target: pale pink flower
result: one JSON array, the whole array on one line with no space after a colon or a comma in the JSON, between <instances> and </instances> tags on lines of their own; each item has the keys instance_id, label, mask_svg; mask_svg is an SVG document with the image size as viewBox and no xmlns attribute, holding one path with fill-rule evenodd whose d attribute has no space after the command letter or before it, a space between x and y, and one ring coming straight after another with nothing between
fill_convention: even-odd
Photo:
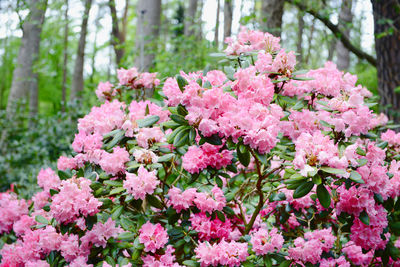
<instances>
[{"instance_id":1,"label":"pale pink flower","mask_svg":"<svg viewBox=\"0 0 400 267\"><path fill-rule=\"evenodd\" d=\"M155 224L149 223L151 222L145 222L147 223L143 224L139 231L139 242L145 245L144 251L148 252L152 251L151 252L155 253L156 250L162 248L168 241L168 235L166 230L159 223Z\"/></svg>"},{"instance_id":2,"label":"pale pink flower","mask_svg":"<svg viewBox=\"0 0 400 267\"><path fill-rule=\"evenodd\" d=\"M156 175L156 170L148 172L146 168L141 165L138 170L138 175L126 172L126 179L123 184L123 185L127 192L133 195L134 199L140 199L144 200L147 194L152 194L156 188L160 183Z\"/></svg>"}]
</instances>

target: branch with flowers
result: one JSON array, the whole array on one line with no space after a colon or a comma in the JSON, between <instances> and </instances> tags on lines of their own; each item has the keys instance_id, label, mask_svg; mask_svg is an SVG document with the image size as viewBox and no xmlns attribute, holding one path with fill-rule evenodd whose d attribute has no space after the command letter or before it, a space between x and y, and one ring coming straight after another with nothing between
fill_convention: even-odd
<instances>
[{"instance_id":1,"label":"branch with flowers","mask_svg":"<svg viewBox=\"0 0 400 267\"><path fill-rule=\"evenodd\" d=\"M175 77L169 77L161 85L155 73L140 73L135 69L118 69L118 84L100 83L96 93L102 104L78 121L78 131L72 144L74 154L60 157L57 171L47 168L38 173L38 185L43 189L29 200L19 199L17 193L12 190L0 194L1 266L272 266L399 266L400 204L400 135L390 129L386 116L372 112L371 93L356 82L356 76L339 71L333 63L327 62L323 68L306 71L296 70L295 54L281 49L278 38L269 34L243 28L236 38L229 38L225 56L230 65L221 70L187 73L182 72ZM146 89L159 89L165 102L157 103L142 98Z\"/></svg>"}]
</instances>

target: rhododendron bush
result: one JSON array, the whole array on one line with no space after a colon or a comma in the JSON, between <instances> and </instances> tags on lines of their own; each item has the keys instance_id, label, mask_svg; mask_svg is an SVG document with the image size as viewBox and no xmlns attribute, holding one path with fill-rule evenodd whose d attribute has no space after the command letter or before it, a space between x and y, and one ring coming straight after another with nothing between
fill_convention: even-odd
<instances>
[{"instance_id":1,"label":"rhododendron bush","mask_svg":"<svg viewBox=\"0 0 400 267\"><path fill-rule=\"evenodd\" d=\"M0 231L5 244L1 250L1 266L313 266L400 266L399 250L400 246L400 134L390 130L385 116L374 114L370 108L371 92L356 83L356 76L336 70L335 64L327 62L323 68L307 71L297 71L295 53L280 48L279 39L269 34L243 28L238 37L227 39L226 59L232 63L221 70L180 74L160 81L154 73L139 73L135 68L118 70L118 83L100 83L96 93L102 103L78 121L78 131L72 144L75 154L59 157L58 170L44 169L38 174L38 185L43 189L30 200L22 200L11 190L0 195ZM141 99L144 91L159 88L165 99L163 103Z\"/></svg>"}]
</instances>

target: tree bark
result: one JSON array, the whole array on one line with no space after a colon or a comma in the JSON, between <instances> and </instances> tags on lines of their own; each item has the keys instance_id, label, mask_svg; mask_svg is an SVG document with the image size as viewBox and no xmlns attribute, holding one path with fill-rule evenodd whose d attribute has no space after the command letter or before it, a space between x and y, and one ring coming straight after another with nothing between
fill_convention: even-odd
<instances>
[{"instance_id":1,"label":"tree bark","mask_svg":"<svg viewBox=\"0 0 400 267\"><path fill-rule=\"evenodd\" d=\"M189 5L186 12L184 22L184 35L189 37L190 36L194 35L195 31L196 13L198 4L198 0L190 0L189 3Z\"/></svg>"},{"instance_id":2,"label":"tree bark","mask_svg":"<svg viewBox=\"0 0 400 267\"><path fill-rule=\"evenodd\" d=\"M300 64L303 64L303 43L304 25L304 15L302 11L300 10L298 10L297 18L298 22L298 23L297 42L296 47L298 55L297 58L297 62L300 62Z\"/></svg>"},{"instance_id":3,"label":"tree bark","mask_svg":"<svg viewBox=\"0 0 400 267\"><path fill-rule=\"evenodd\" d=\"M350 38L350 25L352 21L353 17L352 10L352 0L342 0L341 9L340 9L338 26L342 28L342 31L344 35L348 38ZM350 52L344 45L341 41L338 41L336 45L337 59L337 65L338 69L342 70L346 70L349 68L350 62Z\"/></svg>"},{"instance_id":4,"label":"tree bark","mask_svg":"<svg viewBox=\"0 0 400 267\"><path fill-rule=\"evenodd\" d=\"M233 11L233 1L231 0L225 0L224 3L224 42L226 38L231 36L232 25Z\"/></svg>"},{"instance_id":5,"label":"tree bark","mask_svg":"<svg viewBox=\"0 0 400 267\"><path fill-rule=\"evenodd\" d=\"M372 0L375 30L375 47L377 58L378 89L380 96L380 103L388 117L398 123L400 120L400 95L394 90L400 86L400 31L399 33L400 25L399 16L400 0L388 0L384 1L380 0ZM389 24L391 21L393 24Z\"/></svg>"},{"instance_id":6,"label":"tree bark","mask_svg":"<svg viewBox=\"0 0 400 267\"><path fill-rule=\"evenodd\" d=\"M219 25L220 9L220 0L217 0L217 8L215 28L214 37L214 41L215 47L218 47L219 43Z\"/></svg>"},{"instance_id":7,"label":"tree bark","mask_svg":"<svg viewBox=\"0 0 400 267\"><path fill-rule=\"evenodd\" d=\"M266 31L274 35L275 36L280 37L281 35L282 24L282 20L284 9L284 1L282 0L262 0L260 25L262 31Z\"/></svg>"},{"instance_id":8,"label":"tree bark","mask_svg":"<svg viewBox=\"0 0 400 267\"><path fill-rule=\"evenodd\" d=\"M63 61L63 69L62 90L62 104L61 106L62 112L65 112L66 104L66 87L68 71L67 65L68 63L68 45L69 25L68 13L69 7L69 0L65 0L65 8L64 19L65 23L64 32L64 36Z\"/></svg>"},{"instance_id":9,"label":"tree bark","mask_svg":"<svg viewBox=\"0 0 400 267\"><path fill-rule=\"evenodd\" d=\"M114 49L116 56L116 60L117 66L120 66L123 58L125 54L125 50L123 46L125 42L127 22L127 16L129 4L129 0L126 0L126 4L125 6L123 18L122 29L120 30L117 13L114 0L109 0L108 4L111 12L112 22L112 35L111 42L114 48Z\"/></svg>"},{"instance_id":10,"label":"tree bark","mask_svg":"<svg viewBox=\"0 0 400 267\"><path fill-rule=\"evenodd\" d=\"M16 102L24 99L26 100L31 89L34 90L31 94L32 98L38 96L37 87L38 86L33 84L38 82L37 81L36 71L34 69L34 64L38 57L40 44L40 37L47 7L47 0L31 0L29 3L29 14L22 26L23 35L21 40L21 44L17 60L17 65L13 73L13 79L8 100L7 111L11 115L15 112ZM36 107L32 106L29 108L34 108L37 112L37 101L36 102Z\"/></svg>"},{"instance_id":11,"label":"tree bark","mask_svg":"<svg viewBox=\"0 0 400 267\"><path fill-rule=\"evenodd\" d=\"M135 64L139 71L148 71L153 66L157 45L157 39L159 35L160 22L161 12L161 0L139 0L137 7L137 19L136 46L136 50L140 52L138 57L136 57ZM153 94L153 90L146 90L146 96L149 96Z\"/></svg>"},{"instance_id":12,"label":"tree bark","mask_svg":"<svg viewBox=\"0 0 400 267\"><path fill-rule=\"evenodd\" d=\"M91 6L92 0L85 0L85 8L81 26L80 36L74 70L70 100L74 100L78 98L80 93L83 91L84 85L83 72L85 52L87 29L88 20Z\"/></svg>"}]
</instances>

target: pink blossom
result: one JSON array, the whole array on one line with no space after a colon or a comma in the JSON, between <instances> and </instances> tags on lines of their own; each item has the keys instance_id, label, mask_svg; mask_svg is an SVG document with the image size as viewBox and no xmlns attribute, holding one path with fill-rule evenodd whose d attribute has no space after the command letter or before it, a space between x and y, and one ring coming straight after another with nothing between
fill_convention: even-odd
<instances>
[{"instance_id":1,"label":"pink blossom","mask_svg":"<svg viewBox=\"0 0 400 267\"><path fill-rule=\"evenodd\" d=\"M168 191L168 195L169 199L168 204L172 205L172 206L177 212L181 212L181 210L187 209L194 204L193 203L193 202L196 197L197 193L196 189L194 188L190 188L182 192L180 188L174 187L173 187Z\"/></svg>"},{"instance_id":2,"label":"pink blossom","mask_svg":"<svg viewBox=\"0 0 400 267\"><path fill-rule=\"evenodd\" d=\"M35 210L37 210L41 209L49 202L50 194L48 191L43 191L36 193L32 198L33 203L34 201L34 206Z\"/></svg>"},{"instance_id":3,"label":"pink blossom","mask_svg":"<svg viewBox=\"0 0 400 267\"><path fill-rule=\"evenodd\" d=\"M262 228L257 231L251 235L251 241L250 241L253 247L254 252L258 255L265 255L272 252L279 252L281 249L284 242L282 235L278 234L277 229L273 228L269 231L263 228Z\"/></svg>"},{"instance_id":4,"label":"pink blossom","mask_svg":"<svg viewBox=\"0 0 400 267\"><path fill-rule=\"evenodd\" d=\"M133 67L134 68L127 69L121 68L117 70L117 74L119 82L119 84L124 85L128 85L132 84L134 80L138 77L139 74L137 68Z\"/></svg>"},{"instance_id":5,"label":"pink blossom","mask_svg":"<svg viewBox=\"0 0 400 267\"><path fill-rule=\"evenodd\" d=\"M220 243L216 243L212 245L207 242L200 242L195 250L196 256L199 260L201 266L216 266L220 265L229 266L240 266L241 262L245 261L248 255L247 248L247 243L241 243L234 241L227 242L223 239Z\"/></svg>"},{"instance_id":6,"label":"pink blossom","mask_svg":"<svg viewBox=\"0 0 400 267\"><path fill-rule=\"evenodd\" d=\"M158 162L158 158L159 158L153 151L145 149L136 149L133 154L133 155L135 159L138 163L149 164L153 164Z\"/></svg>"},{"instance_id":7,"label":"pink blossom","mask_svg":"<svg viewBox=\"0 0 400 267\"><path fill-rule=\"evenodd\" d=\"M138 134L135 135L137 141L139 146L144 148L147 149L155 143L162 142L166 141L164 134L159 127L154 127L152 128L140 128Z\"/></svg>"},{"instance_id":8,"label":"pink blossom","mask_svg":"<svg viewBox=\"0 0 400 267\"><path fill-rule=\"evenodd\" d=\"M129 161L130 160L129 155L129 153L123 148L117 146L113 148L113 153L103 152L102 157L99 162L99 164L102 168L103 170L112 175L116 175L116 174L125 170L125 163Z\"/></svg>"},{"instance_id":9,"label":"pink blossom","mask_svg":"<svg viewBox=\"0 0 400 267\"><path fill-rule=\"evenodd\" d=\"M205 213L198 213L196 214L192 214L190 221L194 230L198 233L199 239L203 241L205 240L209 241L216 238L223 239L228 239L231 231L231 224L230 220L226 218L224 223L217 218L213 219L207 217Z\"/></svg>"},{"instance_id":10,"label":"pink blossom","mask_svg":"<svg viewBox=\"0 0 400 267\"><path fill-rule=\"evenodd\" d=\"M112 237L116 238L119 233L120 233L120 229L116 227L115 222L110 218L104 223L100 222L96 223L90 231L87 231L85 235L81 238L82 246L84 248L89 248L91 243L92 244L98 247L102 247L105 248L107 244L107 240L111 238Z\"/></svg>"},{"instance_id":11,"label":"pink blossom","mask_svg":"<svg viewBox=\"0 0 400 267\"><path fill-rule=\"evenodd\" d=\"M117 92L113 91L113 86L110 82L106 81L108 82L100 82L98 85L96 92L95 92L99 100L102 101L106 99L109 99L110 97L115 95L116 93Z\"/></svg>"},{"instance_id":12,"label":"pink blossom","mask_svg":"<svg viewBox=\"0 0 400 267\"><path fill-rule=\"evenodd\" d=\"M28 205L25 200L19 200L15 194L10 192L11 193L5 192L7 193L0 193L0 234L7 233L13 228L13 224L21 218L21 216L28 214Z\"/></svg>"},{"instance_id":13,"label":"pink blossom","mask_svg":"<svg viewBox=\"0 0 400 267\"><path fill-rule=\"evenodd\" d=\"M133 195L134 199L140 199L144 200L147 194L152 194L157 186L160 182L156 175L156 170L148 172L146 168L141 165L138 170L138 175L126 172L126 179L123 184L123 185L127 192Z\"/></svg>"},{"instance_id":14,"label":"pink blossom","mask_svg":"<svg viewBox=\"0 0 400 267\"><path fill-rule=\"evenodd\" d=\"M227 79L226 75L221 71L217 70L213 70L208 72L207 73L205 78L210 82L212 86L220 86L224 84L224 83Z\"/></svg>"},{"instance_id":15,"label":"pink blossom","mask_svg":"<svg viewBox=\"0 0 400 267\"><path fill-rule=\"evenodd\" d=\"M363 252L361 247L354 244L354 242L350 241L343 247L342 251L346 254L348 258L353 264L358 265L364 266L368 266L371 261L373 257L374 253L373 251L370 251L365 254Z\"/></svg>"},{"instance_id":16,"label":"pink blossom","mask_svg":"<svg viewBox=\"0 0 400 267\"><path fill-rule=\"evenodd\" d=\"M166 230L159 223L155 224L149 223L151 222L145 222L147 223L143 224L139 231L139 241L145 246L144 251L148 252L152 251L151 252L155 253L157 249L159 249L163 247L168 241L168 235Z\"/></svg>"},{"instance_id":17,"label":"pink blossom","mask_svg":"<svg viewBox=\"0 0 400 267\"><path fill-rule=\"evenodd\" d=\"M72 148L73 148L75 152L87 152L102 148L103 143L102 140L103 140L103 136L98 133L91 134L87 134L84 132L80 131L79 133L75 135L75 138L72 144Z\"/></svg>"},{"instance_id":18,"label":"pink blossom","mask_svg":"<svg viewBox=\"0 0 400 267\"><path fill-rule=\"evenodd\" d=\"M75 162L74 158L64 157L66 156L60 156L57 163L57 168L60 170L74 169L77 167L76 160Z\"/></svg>"},{"instance_id":19,"label":"pink blossom","mask_svg":"<svg viewBox=\"0 0 400 267\"><path fill-rule=\"evenodd\" d=\"M30 216L26 215L22 215L19 220L15 222L13 226L13 230L16 234L17 235L21 236L22 235L27 231L31 230L31 226L36 225L36 222L34 218Z\"/></svg>"},{"instance_id":20,"label":"pink blossom","mask_svg":"<svg viewBox=\"0 0 400 267\"><path fill-rule=\"evenodd\" d=\"M58 188L59 184L60 184L60 180L58 176L51 168L46 168L48 169L41 169L37 177L38 184L44 191L49 192L50 189L54 189Z\"/></svg>"},{"instance_id":21,"label":"pink blossom","mask_svg":"<svg viewBox=\"0 0 400 267\"><path fill-rule=\"evenodd\" d=\"M224 208L226 204L226 200L224 195L221 189L215 185L212 190L211 195L206 193L197 193L194 202L199 209L203 212L207 212L211 213L216 210L220 211Z\"/></svg>"},{"instance_id":22,"label":"pink blossom","mask_svg":"<svg viewBox=\"0 0 400 267\"><path fill-rule=\"evenodd\" d=\"M177 267L182 266L177 263L173 262L175 261L175 255L172 254L176 251L175 250L171 245L168 245L165 251L165 254L152 256L153 255L148 254L144 257L142 257L144 267Z\"/></svg>"}]
</instances>

